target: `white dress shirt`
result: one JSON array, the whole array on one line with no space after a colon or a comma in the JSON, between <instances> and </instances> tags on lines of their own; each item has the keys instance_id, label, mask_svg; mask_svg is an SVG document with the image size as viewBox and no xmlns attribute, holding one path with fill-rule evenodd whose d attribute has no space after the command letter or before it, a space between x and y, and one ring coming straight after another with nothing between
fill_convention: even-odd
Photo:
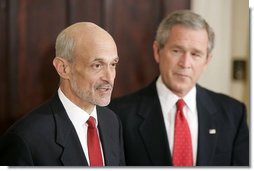
<instances>
[{"instance_id":1,"label":"white dress shirt","mask_svg":"<svg viewBox=\"0 0 254 171\"><path fill-rule=\"evenodd\" d=\"M174 141L174 127L175 123L176 107L176 103L180 98L167 88L165 84L162 82L161 75L156 82L156 86L161 106L165 125L168 138L168 141L170 146L171 156L172 156ZM190 90L190 92L182 99L184 100L186 105L184 106L183 111L186 119L188 123L190 129L192 142L193 156L193 160L194 166L196 163L197 148L198 132L198 117L197 113L196 96L196 86Z\"/></svg>"},{"instance_id":2,"label":"white dress shirt","mask_svg":"<svg viewBox=\"0 0 254 171\"><path fill-rule=\"evenodd\" d=\"M88 152L87 141L87 134L88 124L86 123L90 116L91 116L95 119L96 127L98 126L97 113L96 107L95 107L90 115L85 111L76 105L67 98L61 90L59 87L58 92L58 93L60 100L62 103L67 113L67 114L75 128L76 131L82 147L88 163L88 165L90 165ZM103 161L104 163L104 159L102 147L101 143L100 143L102 154ZM99 136L99 131L97 128L98 134Z\"/></svg>"}]
</instances>

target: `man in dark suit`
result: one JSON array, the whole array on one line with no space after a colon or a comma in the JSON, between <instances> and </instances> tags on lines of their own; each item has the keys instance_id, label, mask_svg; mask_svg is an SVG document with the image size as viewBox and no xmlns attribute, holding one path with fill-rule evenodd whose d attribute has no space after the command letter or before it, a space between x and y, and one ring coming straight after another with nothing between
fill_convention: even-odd
<instances>
[{"instance_id":1,"label":"man in dark suit","mask_svg":"<svg viewBox=\"0 0 254 171\"><path fill-rule=\"evenodd\" d=\"M53 64L60 77L60 85L57 93L47 102L34 110L17 122L5 133L0 142L0 165L23 166L116 166L125 165L121 124L119 118L110 110L104 107L109 104L116 72L116 65L118 61L117 47L112 37L104 30L95 24L86 22L82 22L71 25L59 34L56 41L56 56L53 61ZM90 135L94 136L97 144L95 151L91 151L89 143L96 144L91 140ZM98 155L94 156L95 152ZM87 133L92 131L93 133Z\"/></svg>"},{"instance_id":2,"label":"man in dark suit","mask_svg":"<svg viewBox=\"0 0 254 171\"><path fill-rule=\"evenodd\" d=\"M112 100L109 107L120 116L123 126L126 165L153 166L164 166L168 165L177 166L229 166L233 165L242 166L249 166L249 133L246 121L246 109L244 104L228 96L210 91L198 85L197 81L203 71L211 60L214 43L214 33L212 29L201 16L185 9L184 11L177 11L166 17L159 25L153 47L154 57L159 66L160 76L147 87L129 95ZM178 105L181 102L185 106Z\"/></svg>"}]
</instances>

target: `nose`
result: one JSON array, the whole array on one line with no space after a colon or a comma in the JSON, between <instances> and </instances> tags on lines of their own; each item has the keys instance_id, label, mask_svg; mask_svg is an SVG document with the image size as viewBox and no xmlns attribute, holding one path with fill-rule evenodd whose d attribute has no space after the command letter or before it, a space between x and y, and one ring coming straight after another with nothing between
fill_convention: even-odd
<instances>
[{"instance_id":1,"label":"nose","mask_svg":"<svg viewBox=\"0 0 254 171\"><path fill-rule=\"evenodd\" d=\"M191 64L191 55L190 54L186 52L187 53L185 53L180 57L179 61L179 65L184 68L190 68Z\"/></svg>"},{"instance_id":2,"label":"nose","mask_svg":"<svg viewBox=\"0 0 254 171\"><path fill-rule=\"evenodd\" d=\"M109 83L113 83L116 75L116 71L115 68L107 67L105 67L103 71L102 77L102 81L103 80Z\"/></svg>"}]
</instances>

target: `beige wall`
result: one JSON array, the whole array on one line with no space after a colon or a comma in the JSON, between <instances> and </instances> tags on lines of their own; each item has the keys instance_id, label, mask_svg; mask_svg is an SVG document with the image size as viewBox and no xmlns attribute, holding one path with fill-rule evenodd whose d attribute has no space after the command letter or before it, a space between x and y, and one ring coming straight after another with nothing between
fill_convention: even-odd
<instances>
[{"instance_id":1,"label":"beige wall","mask_svg":"<svg viewBox=\"0 0 254 171\"><path fill-rule=\"evenodd\" d=\"M232 38L232 48L231 52L233 60L234 59L242 59L246 61L248 65L249 63L249 36L250 38L249 31L249 13L248 0L233 0L232 9L232 34L231 32ZM249 72L245 72L247 73L247 79L244 81L237 81L233 80L232 82L231 91L232 96L244 102L248 105L249 105L250 92L249 89L249 83L250 77ZM249 71L249 69L247 66L247 71Z\"/></svg>"},{"instance_id":2,"label":"beige wall","mask_svg":"<svg viewBox=\"0 0 254 171\"><path fill-rule=\"evenodd\" d=\"M250 66L253 66L249 68L250 73L249 74L250 81L249 86L252 87L254 78L254 73L253 75L254 71L253 67L254 65L254 0L250 0L249 2L249 6L252 12L251 13L250 24L251 22L250 28L252 29L248 32L250 32L250 43L251 41L250 48L250 56L249 60L250 62ZM253 89L249 94L250 98L249 107L250 105L250 111L249 113L253 115L253 111L254 101L253 99L254 95ZM253 127L253 123L252 125L249 125ZM249 89L251 89L250 87Z\"/></svg>"},{"instance_id":3,"label":"beige wall","mask_svg":"<svg viewBox=\"0 0 254 171\"><path fill-rule=\"evenodd\" d=\"M222 92L230 95L230 89L231 75L230 71L231 65L231 53L230 55L231 49L231 16L231 0L210 0L206 1L202 0L192 0L192 10L202 15L208 22L213 28L216 35L215 42L215 47L213 51L213 58L206 71L201 78L199 82L202 85L208 88L218 92Z\"/></svg>"},{"instance_id":4,"label":"beige wall","mask_svg":"<svg viewBox=\"0 0 254 171\"><path fill-rule=\"evenodd\" d=\"M202 76L199 82L202 85L210 89L215 91L224 93L229 95L243 102L247 105L248 111L249 112L249 77L248 73L246 80L237 81L232 79L232 64L234 59L242 59L247 61L247 65L248 67L249 59L249 15L248 0L192 0L191 6L192 10L202 15L210 24L214 29L216 36L215 44L215 48L213 52L213 59L205 73Z\"/></svg>"}]
</instances>

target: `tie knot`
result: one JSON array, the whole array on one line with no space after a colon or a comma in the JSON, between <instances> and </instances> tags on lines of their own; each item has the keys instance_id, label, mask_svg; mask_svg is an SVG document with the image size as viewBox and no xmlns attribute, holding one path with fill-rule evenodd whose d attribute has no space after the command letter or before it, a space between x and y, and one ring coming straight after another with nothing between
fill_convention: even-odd
<instances>
[{"instance_id":1,"label":"tie knot","mask_svg":"<svg viewBox=\"0 0 254 171\"><path fill-rule=\"evenodd\" d=\"M177 105L177 109L182 110L185 104L185 103L183 99L179 99L176 104Z\"/></svg>"},{"instance_id":2,"label":"tie knot","mask_svg":"<svg viewBox=\"0 0 254 171\"><path fill-rule=\"evenodd\" d=\"M93 117L89 117L89 119L87 121L88 127L96 128L94 127L96 127L95 123L95 119Z\"/></svg>"}]
</instances>

